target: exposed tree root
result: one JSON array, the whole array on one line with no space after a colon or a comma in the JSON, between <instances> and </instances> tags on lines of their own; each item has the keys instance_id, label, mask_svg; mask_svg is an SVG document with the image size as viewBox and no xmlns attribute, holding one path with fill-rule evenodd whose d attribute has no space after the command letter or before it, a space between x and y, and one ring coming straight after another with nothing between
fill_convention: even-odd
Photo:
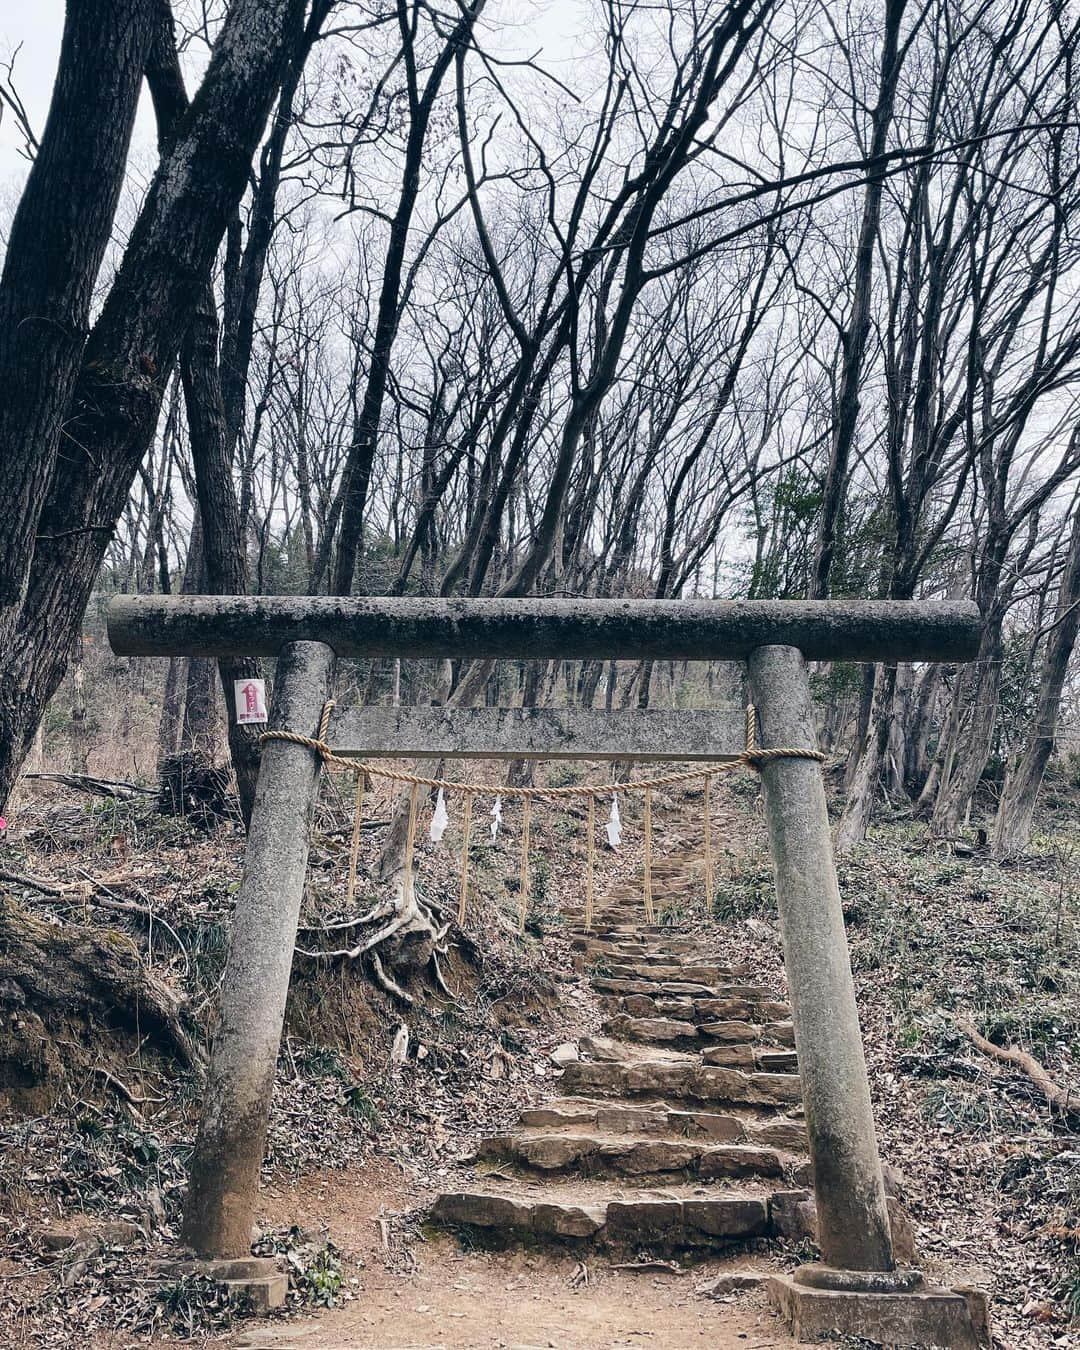
<instances>
[{"instance_id":1,"label":"exposed tree root","mask_svg":"<svg viewBox=\"0 0 1080 1350\"><path fill-rule=\"evenodd\" d=\"M369 959L373 976L376 982L383 991L397 998L410 1007L415 1001L412 995L405 990L390 977L386 973L376 952L370 952Z\"/></svg>"},{"instance_id":2,"label":"exposed tree root","mask_svg":"<svg viewBox=\"0 0 1080 1350\"><path fill-rule=\"evenodd\" d=\"M1080 1099L1054 1082L1043 1067L1033 1056L1015 1047L1001 1048L979 1034L969 1018L957 1017L956 1022L959 1030L982 1052L995 1060L1016 1066L1031 1080L1052 1107L1064 1116L1075 1116L1080 1114Z\"/></svg>"},{"instance_id":3,"label":"exposed tree root","mask_svg":"<svg viewBox=\"0 0 1080 1350\"><path fill-rule=\"evenodd\" d=\"M24 911L8 898L0 895L0 1003L15 1008L30 1008L42 1015L47 1026L50 1011L60 1016L77 1015L124 1025L151 1038L189 1068L196 1064L196 1051L180 1020L181 1000L169 986L146 969L133 942L115 930L94 930L77 925L54 926Z\"/></svg>"},{"instance_id":4,"label":"exposed tree root","mask_svg":"<svg viewBox=\"0 0 1080 1350\"><path fill-rule=\"evenodd\" d=\"M449 999L455 998L443 977L438 958L448 955L447 939L453 922L444 918L444 910L437 902L420 897L413 883L400 874L395 882L393 897L379 903L362 915L337 921L319 928L306 928L305 933L338 933L379 925L376 929L351 945L323 950L297 947L296 954L310 960L325 962L341 960L354 961L366 956L373 980L383 991L409 1004L415 1000L385 969L377 949L410 936L428 939L428 954L420 964L429 964L436 987Z\"/></svg>"}]
</instances>

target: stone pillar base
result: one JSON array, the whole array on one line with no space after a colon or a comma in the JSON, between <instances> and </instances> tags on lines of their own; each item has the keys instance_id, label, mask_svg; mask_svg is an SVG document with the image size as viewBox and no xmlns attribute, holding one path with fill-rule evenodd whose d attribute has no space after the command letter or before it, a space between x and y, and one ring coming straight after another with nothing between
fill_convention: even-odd
<instances>
[{"instance_id":1,"label":"stone pillar base","mask_svg":"<svg viewBox=\"0 0 1080 1350\"><path fill-rule=\"evenodd\" d=\"M285 1304L288 1288L288 1276L282 1272L276 1258L263 1258L249 1257L233 1259L183 1259L164 1262L157 1268L160 1275L173 1277L192 1274L204 1275L226 1286L231 1295L247 1296L256 1315L263 1315Z\"/></svg>"},{"instance_id":2,"label":"stone pillar base","mask_svg":"<svg viewBox=\"0 0 1080 1350\"><path fill-rule=\"evenodd\" d=\"M816 1342L846 1334L888 1346L924 1346L945 1347L949 1350L984 1350L991 1345L987 1296L973 1289L944 1289L925 1284L916 1272L906 1272L893 1283L906 1286L882 1292L865 1273L832 1271L820 1266L806 1268L807 1282L800 1279L800 1274L770 1276L765 1283L771 1301L799 1342Z\"/></svg>"}]
</instances>

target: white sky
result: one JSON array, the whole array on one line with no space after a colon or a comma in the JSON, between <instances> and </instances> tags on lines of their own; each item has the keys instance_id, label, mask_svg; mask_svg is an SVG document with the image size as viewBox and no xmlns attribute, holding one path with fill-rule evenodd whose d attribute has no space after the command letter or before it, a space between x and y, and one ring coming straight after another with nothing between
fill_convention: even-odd
<instances>
[{"instance_id":1,"label":"white sky","mask_svg":"<svg viewBox=\"0 0 1080 1350\"><path fill-rule=\"evenodd\" d=\"M541 53L545 67L560 75L584 54L582 39L587 26L588 0L490 0L483 18L486 46L518 58ZM65 8L63 0L18 0L0 5L0 57L4 62L19 45L15 84L29 112L34 131L39 137L46 119L62 35ZM16 194L29 166L17 150L21 142L6 112L0 124L0 196L6 199ZM155 163L156 155L152 110L144 90L133 143L132 159L137 163ZM588 41L590 47L596 46L594 35Z\"/></svg>"}]
</instances>

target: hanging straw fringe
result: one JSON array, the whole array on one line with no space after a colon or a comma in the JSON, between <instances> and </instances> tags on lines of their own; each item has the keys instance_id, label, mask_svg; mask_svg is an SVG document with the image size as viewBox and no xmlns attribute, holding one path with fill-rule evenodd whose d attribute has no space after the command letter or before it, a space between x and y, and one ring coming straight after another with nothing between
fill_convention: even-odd
<instances>
[{"instance_id":1,"label":"hanging straw fringe","mask_svg":"<svg viewBox=\"0 0 1080 1350\"><path fill-rule=\"evenodd\" d=\"M532 800L537 799L553 802L586 796L588 803L588 866L586 900L586 929L592 926L595 877L595 787L577 785L557 788L468 785L448 780L424 777L336 754L326 740L335 700L326 700L321 711L315 738L287 730L265 731L259 744L275 741L306 747L316 754L324 765L341 767L358 775L349 868L348 892L350 903L354 897L359 846L365 775L410 785L409 816L404 865L406 887L411 887L415 853L418 794L421 787L463 792L466 798L458 922L465 920L473 796L522 797L524 804L520 882L519 932L524 932L529 896L529 852ZM744 749L736 758L717 765L705 777L704 836L706 887L711 902L714 879L711 809L711 777L722 771L748 767L760 772L767 764L782 759L805 759L823 763L827 757L817 749L794 747L763 748L759 745L756 709L747 705ZM648 922L655 922L652 889L652 790L684 784L702 776L700 768L616 785L613 791L643 791L645 796L645 906Z\"/></svg>"},{"instance_id":2,"label":"hanging straw fringe","mask_svg":"<svg viewBox=\"0 0 1080 1350\"><path fill-rule=\"evenodd\" d=\"M364 788L364 775L362 771L357 776L353 824L350 849L347 892L347 903L351 907L354 900L355 892L359 849L360 843Z\"/></svg>"},{"instance_id":3,"label":"hanging straw fringe","mask_svg":"<svg viewBox=\"0 0 1080 1350\"><path fill-rule=\"evenodd\" d=\"M595 807L596 801L594 792L588 795L587 842L587 865L585 915L585 931L591 931L595 896Z\"/></svg>"},{"instance_id":4,"label":"hanging straw fringe","mask_svg":"<svg viewBox=\"0 0 1080 1350\"><path fill-rule=\"evenodd\" d=\"M473 793L468 790L465 795L463 822L462 856L460 893L458 915L458 926L463 926L465 921L469 868L469 853L471 836Z\"/></svg>"},{"instance_id":5,"label":"hanging straw fringe","mask_svg":"<svg viewBox=\"0 0 1080 1350\"><path fill-rule=\"evenodd\" d=\"M269 731L262 734L259 742L281 741L307 747L319 756L323 763L361 772L390 781L449 791L470 791L480 795L555 801L588 795L595 789L576 785L556 788L470 785L466 788L461 782L425 777L336 754L325 740L331 710L336 705L330 699L323 707L317 737L307 737L288 730ZM816 749L791 747L761 748L758 743L755 708L751 704L747 709L746 747L737 757L714 767L713 773L747 767L759 770L770 762L786 758L800 758L824 763L826 756ZM617 791L665 788L686 783L701 777L701 769L696 769L618 785Z\"/></svg>"},{"instance_id":6,"label":"hanging straw fringe","mask_svg":"<svg viewBox=\"0 0 1080 1350\"><path fill-rule=\"evenodd\" d=\"M519 920L519 933L524 934L527 914L530 878L529 857L532 799L526 796L524 806L521 853Z\"/></svg>"},{"instance_id":7,"label":"hanging straw fringe","mask_svg":"<svg viewBox=\"0 0 1080 1350\"><path fill-rule=\"evenodd\" d=\"M646 787L644 797L644 903L646 922L651 925L655 923L655 915L653 903L652 876L652 789Z\"/></svg>"}]
</instances>

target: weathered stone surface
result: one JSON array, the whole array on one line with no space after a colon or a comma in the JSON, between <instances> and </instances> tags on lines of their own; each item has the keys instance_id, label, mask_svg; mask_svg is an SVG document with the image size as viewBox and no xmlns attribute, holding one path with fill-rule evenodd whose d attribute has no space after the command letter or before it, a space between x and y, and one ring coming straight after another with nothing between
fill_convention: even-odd
<instances>
[{"instance_id":1,"label":"weathered stone surface","mask_svg":"<svg viewBox=\"0 0 1080 1350\"><path fill-rule=\"evenodd\" d=\"M780 1154L776 1150L748 1145L723 1145L701 1152L698 1166L699 1174L703 1179L720 1178L744 1178L752 1176L775 1177L782 1175L783 1168Z\"/></svg>"},{"instance_id":2,"label":"weathered stone surface","mask_svg":"<svg viewBox=\"0 0 1080 1350\"><path fill-rule=\"evenodd\" d=\"M584 1124L593 1124L596 1120L596 1108L585 1105L576 1107L569 1103L551 1103L523 1109L519 1117L521 1125L532 1128Z\"/></svg>"},{"instance_id":3,"label":"weathered stone surface","mask_svg":"<svg viewBox=\"0 0 1080 1350\"><path fill-rule=\"evenodd\" d=\"M664 1018L619 1016L611 1019L605 1025L605 1031L611 1035L642 1043L669 1044L694 1044L698 1038L698 1028L693 1023Z\"/></svg>"},{"instance_id":4,"label":"weathered stone surface","mask_svg":"<svg viewBox=\"0 0 1080 1350\"><path fill-rule=\"evenodd\" d=\"M599 1159L620 1174L642 1176L695 1170L701 1155L701 1145L665 1140L647 1141L634 1141L625 1143L604 1143L599 1150Z\"/></svg>"},{"instance_id":5,"label":"weathered stone surface","mask_svg":"<svg viewBox=\"0 0 1080 1350\"><path fill-rule=\"evenodd\" d=\"M757 1066L754 1048L750 1045L728 1045L723 1044L707 1047L702 1053L702 1060L704 1064L748 1070L754 1070Z\"/></svg>"},{"instance_id":6,"label":"weathered stone surface","mask_svg":"<svg viewBox=\"0 0 1080 1350\"><path fill-rule=\"evenodd\" d=\"M807 1137L805 1123L801 1121L780 1118L761 1122L755 1125L749 1133L755 1142L772 1146L788 1152L804 1152L807 1146Z\"/></svg>"},{"instance_id":7,"label":"weathered stone surface","mask_svg":"<svg viewBox=\"0 0 1080 1350\"><path fill-rule=\"evenodd\" d=\"M776 1050L756 1049L756 1061L758 1068L764 1072L779 1073L797 1073L798 1063L796 1053L792 1050Z\"/></svg>"},{"instance_id":8,"label":"weathered stone surface","mask_svg":"<svg viewBox=\"0 0 1080 1350\"><path fill-rule=\"evenodd\" d=\"M746 1270L727 1272L717 1276L697 1287L695 1291L700 1297L723 1298L735 1293L760 1287L767 1277L765 1272Z\"/></svg>"},{"instance_id":9,"label":"weathered stone surface","mask_svg":"<svg viewBox=\"0 0 1080 1350\"><path fill-rule=\"evenodd\" d=\"M595 1119L597 1128L600 1132L612 1134L632 1132L649 1133L664 1133L668 1127L668 1113L663 1110L653 1110L626 1105L607 1108L602 1107L597 1110Z\"/></svg>"},{"instance_id":10,"label":"weathered stone surface","mask_svg":"<svg viewBox=\"0 0 1080 1350\"><path fill-rule=\"evenodd\" d=\"M571 1042L564 1042L555 1048L549 1056L552 1062L557 1066L561 1067L578 1059L579 1055L577 1046Z\"/></svg>"},{"instance_id":11,"label":"weathered stone surface","mask_svg":"<svg viewBox=\"0 0 1080 1350\"><path fill-rule=\"evenodd\" d=\"M797 1340L812 1341L849 1336L884 1345L923 1346L947 1346L951 1350L981 1350L990 1345L989 1317L985 1296L972 1291L957 1292L926 1287L907 1293L878 1294L809 1288L799 1285L793 1277L773 1275L766 1282L770 1300L787 1322Z\"/></svg>"},{"instance_id":12,"label":"weathered stone surface","mask_svg":"<svg viewBox=\"0 0 1080 1350\"><path fill-rule=\"evenodd\" d=\"M761 999L726 996L696 999L695 1008L700 1021L743 1020L753 1022L765 1022L786 1021L791 1017L788 1005L767 997Z\"/></svg>"},{"instance_id":13,"label":"weathered stone surface","mask_svg":"<svg viewBox=\"0 0 1080 1350\"><path fill-rule=\"evenodd\" d=\"M239 1297L249 1302L253 1312L258 1316L264 1316L285 1305L288 1292L288 1276L282 1273L242 1280L222 1280L232 1297Z\"/></svg>"},{"instance_id":14,"label":"weathered stone surface","mask_svg":"<svg viewBox=\"0 0 1080 1350\"><path fill-rule=\"evenodd\" d=\"M618 994L641 994L650 995L658 992L658 987L654 982L645 980L618 978L606 976L597 976L592 981L592 985L596 992Z\"/></svg>"},{"instance_id":15,"label":"weathered stone surface","mask_svg":"<svg viewBox=\"0 0 1080 1350\"><path fill-rule=\"evenodd\" d=\"M688 1110L673 1110L667 1113L667 1128L673 1133L722 1142L738 1142L746 1137L745 1125L738 1117L727 1114Z\"/></svg>"},{"instance_id":16,"label":"weathered stone surface","mask_svg":"<svg viewBox=\"0 0 1080 1350\"><path fill-rule=\"evenodd\" d=\"M656 1015L658 1008L656 1000L644 995L628 995L621 1000L622 1008L628 1016L638 1018L648 1018Z\"/></svg>"},{"instance_id":17,"label":"weathered stone surface","mask_svg":"<svg viewBox=\"0 0 1080 1350\"><path fill-rule=\"evenodd\" d=\"M692 1095L702 1100L721 1101L736 1103L789 1105L801 1101L800 1082L798 1076L760 1073L746 1073L736 1070L705 1065L693 1074Z\"/></svg>"},{"instance_id":18,"label":"weathered stone surface","mask_svg":"<svg viewBox=\"0 0 1080 1350\"><path fill-rule=\"evenodd\" d=\"M629 1060L635 1052L624 1042L605 1035L590 1035L582 1037L579 1043L580 1053L582 1057L596 1061L613 1062L617 1063Z\"/></svg>"},{"instance_id":19,"label":"weathered stone surface","mask_svg":"<svg viewBox=\"0 0 1080 1350\"><path fill-rule=\"evenodd\" d=\"M700 1028L702 1036L718 1041L740 1043L750 1043L760 1039L762 1032L761 1026L742 1020L729 1020L704 1024Z\"/></svg>"},{"instance_id":20,"label":"weathered stone surface","mask_svg":"<svg viewBox=\"0 0 1080 1350\"><path fill-rule=\"evenodd\" d=\"M540 1202L532 1208L532 1228L537 1234L564 1238L590 1238L603 1228L605 1221L605 1206L582 1206L551 1204Z\"/></svg>"},{"instance_id":21,"label":"weathered stone surface","mask_svg":"<svg viewBox=\"0 0 1080 1350\"><path fill-rule=\"evenodd\" d=\"M765 1198L745 1196L725 1196L721 1199L688 1200L683 1203L684 1220L687 1226L714 1237L729 1239L743 1239L765 1235L768 1230L768 1208Z\"/></svg>"},{"instance_id":22,"label":"weathered stone surface","mask_svg":"<svg viewBox=\"0 0 1080 1350\"><path fill-rule=\"evenodd\" d=\"M812 1194L806 1190L774 1192L769 1198L769 1206L771 1226L776 1235L795 1243L807 1240L816 1241L816 1217Z\"/></svg>"},{"instance_id":23,"label":"weathered stone surface","mask_svg":"<svg viewBox=\"0 0 1080 1350\"><path fill-rule=\"evenodd\" d=\"M38 1237L44 1250L52 1252L60 1252L91 1238L98 1246L129 1246L145 1236L144 1232L137 1224L122 1220L105 1220L92 1215L76 1215L67 1219L51 1223L39 1232Z\"/></svg>"},{"instance_id":24,"label":"weathered stone surface","mask_svg":"<svg viewBox=\"0 0 1080 1350\"><path fill-rule=\"evenodd\" d=\"M527 1230L531 1225L532 1206L510 1197L486 1194L481 1192L447 1192L439 1195L432 1206L431 1215L436 1221L448 1225L467 1225L476 1227Z\"/></svg>"},{"instance_id":25,"label":"weathered stone surface","mask_svg":"<svg viewBox=\"0 0 1080 1350\"><path fill-rule=\"evenodd\" d=\"M677 1245L682 1237L683 1217L683 1206L678 1200L641 1199L639 1200L613 1201L608 1205L606 1225L607 1237L616 1242Z\"/></svg>"}]
</instances>

